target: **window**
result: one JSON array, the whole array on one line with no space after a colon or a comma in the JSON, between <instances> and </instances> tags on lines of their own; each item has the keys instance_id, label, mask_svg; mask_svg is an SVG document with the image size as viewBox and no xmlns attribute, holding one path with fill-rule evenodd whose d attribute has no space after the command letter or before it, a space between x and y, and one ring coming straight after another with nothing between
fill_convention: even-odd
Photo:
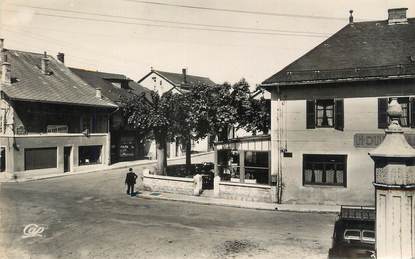
<instances>
[{"instance_id":1,"label":"window","mask_svg":"<svg viewBox=\"0 0 415 259\"><path fill-rule=\"evenodd\" d=\"M260 152L246 151L245 154L245 182L249 182L246 180L255 180L256 183L261 184L268 184L269 182L269 153L267 152Z\"/></svg>"},{"instance_id":2,"label":"window","mask_svg":"<svg viewBox=\"0 0 415 259\"><path fill-rule=\"evenodd\" d=\"M347 240L360 240L361 238L361 231L357 229L346 229L344 233L344 239Z\"/></svg>"},{"instance_id":3,"label":"window","mask_svg":"<svg viewBox=\"0 0 415 259\"><path fill-rule=\"evenodd\" d=\"M79 149L79 155L78 153L79 159L79 165L83 165L100 164L101 162L101 158L102 146L98 145L100 146L80 146Z\"/></svg>"},{"instance_id":4,"label":"window","mask_svg":"<svg viewBox=\"0 0 415 259\"><path fill-rule=\"evenodd\" d=\"M308 129L321 128L331 128L333 127L338 130L343 130L344 127L343 100L327 99L320 99L318 100L308 100L306 108L306 123Z\"/></svg>"},{"instance_id":5,"label":"window","mask_svg":"<svg viewBox=\"0 0 415 259\"><path fill-rule=\"evenodd\" d=\"M91 116L87 115L83 115L81 121L81 127L82 131L87 130L91 131Z\"/></svg>"},{"instance_id":6,"label":"window","mask_svg":"<svg viewBox=\"0 0 415 259\"><path fill-rule=\"evenodd\" d=\"M24 152L25 166L25 170L43 169L50 168L57 168L57 147L51 147L47 148L35 148L25 149Z\"/></svg>"},{"instance_id":7,"label":"window","mask_svg":"<svg viewBox=\"0 0 415 259\"><path fill-rule=\"evenodd\" d=\"M334 100L332 99L330 100L317 100L316 103L316 127L333 127L334 123Z\"/></svg>"},{"instance_id":8,"label":"window","mask_svg":"<svg viewBox=\"0 0 415 259\"><path fill-rule=\"evenodd\" d=\"M410 127L415 128L415 104L413 98L405 97L398 97L397 100L401 106L403 112L399 122L402 127ZM378 98L378 128L384 129L388 127L390 120L388 117L387 112L388 105L393 98Z\"/></svg>"},{"instance_id":9,"label":"window","mask_svg":"<svg viewBox=\"0 0 415 259\"><path fill-rule=\"evenodd\" d=\"M346 165L347 155L303 155L303 185L321 185L338 186L342 186L346 187Z\"/></svg>"}]
</instances>

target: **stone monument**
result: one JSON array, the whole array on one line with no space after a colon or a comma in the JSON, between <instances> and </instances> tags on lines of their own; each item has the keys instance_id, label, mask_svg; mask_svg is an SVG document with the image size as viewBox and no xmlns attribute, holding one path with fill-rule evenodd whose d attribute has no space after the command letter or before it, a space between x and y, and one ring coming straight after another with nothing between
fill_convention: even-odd
<instances>
[{"instance_id":1,"label":"stone monument","mask_svg":"<svg viewBox=\"0 0 415 259\"><path fill-rule=\"evenodd\" d=\"M375 179L374 183L376 200L376 248L377 258L415 258L415 150L408 143L404 136L403 131L399 123L400 118L402 115L402 109L396 98L393 98L388 107L387 112L391 122L387 129L385 138L381 144L369 154L375 163Z\"/></svg>"}]
</instances>

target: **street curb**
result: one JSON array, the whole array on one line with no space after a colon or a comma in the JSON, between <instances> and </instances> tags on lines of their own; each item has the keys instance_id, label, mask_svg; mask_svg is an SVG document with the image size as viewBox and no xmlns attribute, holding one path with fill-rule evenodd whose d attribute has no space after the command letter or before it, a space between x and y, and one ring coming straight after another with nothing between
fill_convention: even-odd
<instances>
[{"instance_id":1,"label":"street curb","mask_svg":"<svg viewBox=\"0 0 415 259\"><path fill-rule=\"evenodd\" d=\"M274 205L273 208L254 207L250 206L245 206L237 204L222 203L218 202L206 201L199 200L201 201L183 199L179 199L175 198L159 196L153 196L149 194L139 194L137 197L145 199L163 200L197 204L202 205L213 205L218 206L238 208L258 210L268 211L291 212L304 213L308 213L331 214L337 214L340 212L340 208L338 211L330 210L307 209L283 208L278 208L278 205ZM162 195L162 193L159 194Z\"/></svg>"},{"instance_id":2,"label":"street curb","mask_svg":"<svg viewBox=\"0 0 415 259\"><path fill-rule=\"evenodd\" d=\"M136 166L155 164L158 160L136 160L128 164L124 164L117 166L109 166L101 168L97 168L92 170L86 171L72 172L55 174L34 176L27 178L20 178L16 180L12 179L0 179L0 183L18 183L34 181L48 179L71 176L80 175L91 173L100 172L106 173L106 171L116 170L121 169L125 169ZM213 153L212 151L208 152L199 153L192 155L192 158L210 154ZM167 160L169 161L174 161L186 158L184 157L177 157L173 158Z\"/></svg>"}]
</instances>

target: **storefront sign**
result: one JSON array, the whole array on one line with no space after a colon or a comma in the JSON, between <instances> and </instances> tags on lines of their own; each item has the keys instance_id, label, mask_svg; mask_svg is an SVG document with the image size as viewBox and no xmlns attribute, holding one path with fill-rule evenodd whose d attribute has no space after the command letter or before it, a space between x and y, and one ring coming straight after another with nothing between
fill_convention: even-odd
<instances>
[{"instance_id":1,"label":"storefront sign","mask_svg":"<svg viewBox=\"0 0 415 259\"><path fill-rule=\"evenodd\" d=\"M385 138L385 134L379 134L381 133L377 134L355 134L354 137L354 146L357 148L374 148L381 144L384 138ZM411 146L415 148L415 134L405 134L405 137L408 142Z\"/></svg>"}]
</instances>

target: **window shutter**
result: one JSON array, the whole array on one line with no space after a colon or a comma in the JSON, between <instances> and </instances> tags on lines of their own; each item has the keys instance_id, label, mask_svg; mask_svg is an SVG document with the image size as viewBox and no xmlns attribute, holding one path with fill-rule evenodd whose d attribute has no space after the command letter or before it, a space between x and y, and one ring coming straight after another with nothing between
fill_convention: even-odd
<instances>
[{"instance_id":1,"label":"window shutter","mask_svg":"<svg viewBox=\"0 0 415 259\"><path fill-rule=\"evenodd\" d=\"M410 114L411 114L410 116L411 128L415 128L415 98L410 98Z\"/></svg>"},{"instance_id":2,"label":"window shutter","mask_svg":"<svg viewBox=\"0 0 415 259\"><path fill-rule=\"evenodd\" d=\"M343 131L344 127L344 101L342 100L335 100L335 129Z\"/></svg>"},{"instance_id":3,"label":"window shutter","mask_svg":"<svg viewBox=\"0 0 415 259\"><path fill-rule=\"evenodd\" d=\"M313 100L307 100L306 111L306 128L309 129L314 129L315 127L315 101Z\"/></svg>"},{"instance_id":4,"label":"window shutter","mask_svg":"<svg viewBox=\"0 0 415 259\"><path fill-rule=\"evenodd\" d=\"M388 98L378 98L378 128L383 129L387 128L388 124L387 107L388 109Z\"/></svg>"}]
</instances>

